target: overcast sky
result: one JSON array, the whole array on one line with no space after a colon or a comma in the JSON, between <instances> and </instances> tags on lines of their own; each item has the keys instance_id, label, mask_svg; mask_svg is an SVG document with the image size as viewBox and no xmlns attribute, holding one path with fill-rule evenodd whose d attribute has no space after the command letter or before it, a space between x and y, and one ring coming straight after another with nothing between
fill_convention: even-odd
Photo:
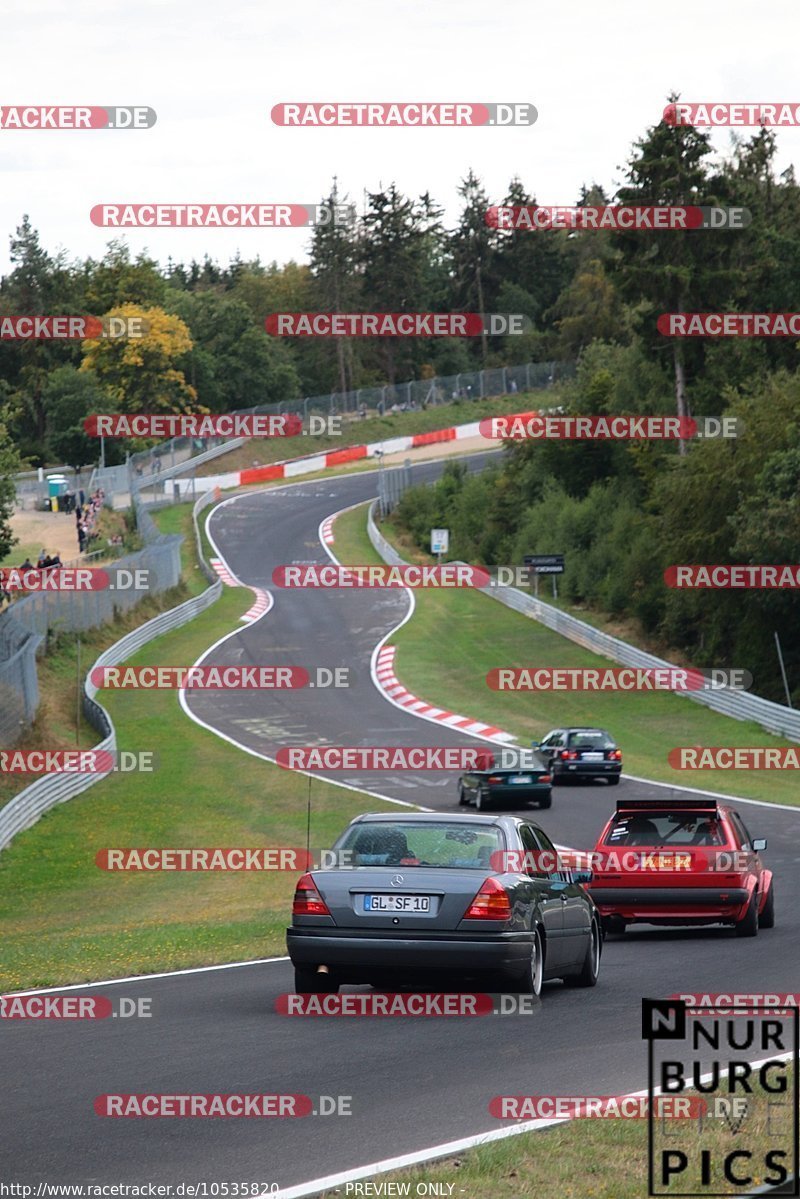
<instances>
[{"instance_id":1,"label":"overcast sky","mask_svg":"<svg viewBox=\"0 0 800 1199\"><path fill-rule=\"evenodd\" d=\"M470 166L483 179L492 201L499 201L516 173L541 204L574 204L580 185L595 181L613 190L634 140L659 119L669 90L679 90L684 100L800 102L797 48L800 18L797 0L729 0L711 5L664 5L641 0L554 0L311 0L279 5L270 0L141 0L126 4L103 0L4 0L0 53L0 104L140 104L154 107L159 118L153 130L76 132L0 130L0 272L9 269L8 238L26 211L51 253L63 247L70 256L101 256L111 233L90 224L89 210L100 202L310 202L327 193L333 175L361 208L362 193L393 181L407 194L433 193L452 222L458 211L456 187ZM532 102L540 115L533 127L440 129L290 129L271 125L272 104L300 100ZM226 262L235 252L281 262L306 258L307 230L133 229L124 234L134 253L145 248L161 262L210 256ZM800 159L800 129L779 130L779 170ZM729 145L730 131L717 128L713 143L722 151Z\"/></svg>"}]
</instances>

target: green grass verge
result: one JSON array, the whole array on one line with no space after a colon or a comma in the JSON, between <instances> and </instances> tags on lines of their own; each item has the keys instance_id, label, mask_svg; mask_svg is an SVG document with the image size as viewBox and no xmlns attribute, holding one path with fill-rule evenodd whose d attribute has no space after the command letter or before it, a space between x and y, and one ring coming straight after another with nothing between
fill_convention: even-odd
<instances>
[{"instance_id":1,"label":"green grass verge","mask_svg":"<svg viewBox=\"0 0 800 1199\"><path fill-rule=\"evenodd\" d=\"M424 1166L380 1174L375 1181L384 1186L395 1185L381 1194L416 1195L418 1184L439 1184L433 1193L476 1199L639 1199L648 1194L648 1123L646 1118L608 1118L575 1119L540 1131L515 1135ZM687 1170L663 1189L657 1178L659 1194L751 1195L754 1189L777 1175L765 1171L764 1154L777 1148L785 1151L783 1162L790 1171L792 1157L790 1108L775 1108L776 1094L766 1092L756 1081L741 1132L735 1138L724 1118L698 1119L668 1119L654 1122L654 1160L658 1165L662 1148L668 1151L682 1150L690 1158ZM740 1158L732 1162L734 1173L754 1179L747 1187L732 1188L721 1173L724 1155L739 1149L752 1151L752 1160ZM701 1149L711 1151L712 1185L702 1185L699 1166ZM792 1069L787 1070L787 1096L777 1096L777 1102L785 1102L792 1092ZM321 1199L344 1194L342 1189L322 1193ZM713 1105L717 1096L704 1096ZM735 1094L744 1095L740 1086ZM421 1186L420 1193L431 1193Z\"/></svg>"},{"instance_id":2,"label":"green grass verge","mask_svg":"<svg viewBox=\"0 0 800 1199\"><path fill-rule=\"evenodd\" d=\"M180 534L185 538L181 549L182 557L182 577L187 587L190 598L203 592L208 586L208 582L201 570L196 557L194 528L192 518L193 503L184 503L161 509L152 513L152 518L160 533L169 534ZM203 535L206 550L210 548Z\"/></svg>"},{"instance_id":3,"label":"green grass verge","mask_svg":"<svg viewBox=\"0 0 800 1199\"><path fill-rule=\"evenodd\" d=\"M608 693L554 692L495 692L486 687L485 676L492 667L608 667L611 663L480 593L469 589L434 590L417 590L414 617L391 639L397 647L396 673L406 687L425 701L498 726L516 735L523 744L542 737L549 729L563 725L596 725L608 728L623 748L625 773L671 783L792 805L800 803L797 782L790 771L676 771L667 764L668 750L681 745L777 746L785 743L753 723L733 720L690 700L665 692ZM365 505L336 519L334 552L346 564L380 561L367 538ZM383 535L398 542L390 523L382 527ZM398 547L408 557L413 556L401 539ZM414 554L416 560L434 561L425 555Z\"/></svg>"},{"instance_id":4,"label":"green grass verge","mask_svg":"<svg viewBox=\"0 0 800 1199\"><path fill-rule=\"evenodd\" d=\"M5 567L19 567L24 561L29 560L35 565L42 547L40 542L18 542L4 558L0 559L0 568Z\"/></svg>"}]
</instances>

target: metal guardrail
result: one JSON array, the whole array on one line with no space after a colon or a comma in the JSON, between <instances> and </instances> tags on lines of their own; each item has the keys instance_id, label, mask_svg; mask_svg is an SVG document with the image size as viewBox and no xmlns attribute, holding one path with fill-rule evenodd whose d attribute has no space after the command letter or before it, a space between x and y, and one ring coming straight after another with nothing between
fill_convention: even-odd
<instances>
[{"instance_id":1,"label":"metal guardrail","mask_svg":"<svg viewBox=\"0 0 800 1199\"><path fill-rule=\"evenodd\" d=\"M389 565L406 565L406 561L382 535L379 531L375 522L375 515L379 502L378 498L370 504L368 512L368 523L367 527L369 539L379 556Z\"/></svg>"},{"instance_id":2,"label":"metal guardrail","mask_svg":"<svg viewBox=\"0 0 800 1199\"><path fill-rule=\"evenodd\" d=\"M533 619L588 650L626 666L675 669L674 664L647 653L515 588L500 584L483 593L515 611ZM734 719L754 721L767 731L800 743L800 712L746 692L722 689L718 691L701 691L673 692L678 696L703 705ZM368 520L368 535L373 546L383 559L394 566L404 564L404 560L380 533L374 522L375 503L370 508Z\"/></svg>"},{"instance_id":3,"label":"metal guardrail","mask_svg":"<svg viewBox=\"0 0 800 1199\"><path fill-rule=\"evenodd\" d=\"M124 661L150 641L187 623L218 600L222 594L223 582L213 575L215 581L201 594L161 614L124 636L98 657L86 677L84 684L83 710L88 721L104 738L92 749L96 752L106 750L115 753L117 749L117 735L110 716L96 699L97 687L91 682L91 671L97 666L116 665ZM18 833L32 826L50 809L79 795L108 774L99 772L90 774L52 774L41 777L13 798L0 812L0 850L6 847ZM193 513L196 535L200 546L197 518L199 510L214 499L213 493L207 493L196 503ZM201 554L201 560L207 573L213 573Z\"/></svg>"}]
</instances>

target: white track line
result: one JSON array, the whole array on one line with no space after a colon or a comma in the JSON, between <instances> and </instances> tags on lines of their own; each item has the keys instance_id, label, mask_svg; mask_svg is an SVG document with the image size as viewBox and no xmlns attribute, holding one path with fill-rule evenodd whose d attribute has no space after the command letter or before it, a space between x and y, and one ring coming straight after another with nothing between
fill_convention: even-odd
<instances>
[{"instance_id":1,"label":"white track line","mask_svg":"<svg viewBox=\"0 0 800 1199\"><path fill-rule=\"evenodd\" d=\"M383 698L401 711L433 724L441 729L443 720L411 708L400 702L385 690L379 676L379 659L390 638L412 618L416 605L413 588L404 587L409 603L409 609L405 617L384 636L374 649L370 663L370 672L373 684L380 693ZM372 501L361 501L336 512L321 523L318 532L322 541L321 531L327 520L335 521L341 515ZM462 729L457 729L463 734L496 746L498 739ZM323 541L323 547L336 565L343 565L329 546ZM431 705L424 704L435 711L443 711ZM506 735L512 741L517 738ZM461 716L456 719L466 719Z\"/></svg>"},{"instance_id":2,"label":"white track line","mask_svg":"<svg viewBox=\"0 0 800 1199\"><path fill-rule=\"evenodd\" d=\"M66 985L15 992L3 992L4 996L20 995L22 996L81 990L98 987L122 984L208 972L228 970L257 965L289 961L288 955L263 959L257 959L182 969L75 984Z\"/></svg>"},{"instance_id":3,"label":"white track line","mask_svg":"<svg viewBox=\"0 0 800 1199\"><path fill-rule=\"evenodd\" d=\"M531 1120L417 1151L376 1162L350 1171L345 1171L283 1189L275 1193L275 1199L300 1199L351 1182L378 1174L409 1167L522 1134L539 1131L556 1125L569 1123L582 1117L571 1116L556 1118ZM787 1052L750 1063L752 1068L757 1068L770 1061L792 1061L795 1052ZM616 1098L648 1098L649 1089L641 1089ZM708 1071L698 1080L703 1084L710 1082L715 1076ZM653 1096L662 1094L662 1088L654 1087Z\"/></svg>"},{"instance_id":4,"label":"white track line","mask_svg":"<svg viewBox=\"0 0 800 1199\"><path fill-rule=\"evenodd\" d=\"M186 698L186 688L181 688L178 693L179 701L184 712L195 724L209 731L224 741L250 755L277 766L276 759L246 745L195 715L188 706ZM429 810L420 805L405 801L373 791L366 791L351 784L325 776L322 782L363 795L368 795L398 806L420 810ZM207 517L205 527L206 535L220 561L226 562L209 529L211 518L218 509L232 500L241 497L231 497L212 508ZM242 632L241 628L235 627L206 649L194 665L198 666L223 643ZM292 773L310 778L320 779L319 773L294 769ZM262 619L274 606L272 593L267 591L270 602L268 607L257 620Z\"/></svg>"}]
</instances>

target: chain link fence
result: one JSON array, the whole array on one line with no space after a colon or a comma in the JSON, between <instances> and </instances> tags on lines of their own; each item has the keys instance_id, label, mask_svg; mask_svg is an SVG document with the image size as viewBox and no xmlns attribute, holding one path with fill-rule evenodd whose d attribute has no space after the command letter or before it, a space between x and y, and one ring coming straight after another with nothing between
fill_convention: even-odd
<instances>
[{"instance_id":1,"label":"chain link fence","mask_svg":"<svg viewBox=\"0 0 800 1199\"><path fill-rule=\"evenodd\" d=\"M223 584L204 558L197 518L200 510L216 499L212 492L200 497L193 511L194 526L201 566L211 585L199 595L159 615L122 637L99 656L84 680L83 695L83 711L87 720L103 739L92 749L96 753L106 750L113 754L118 750L116 731L110 716L96 698L98 689L91 680L92 669L97 666L120 664L152 640L187 623L218 600L222 594ZM50 809L78 795L106 776L108 772L48 774L40 778L11 799L0 811L0 850L6 847L18 833L32 826ZM180 543L180 537L169 539Z\"/></svg>"},{"instance_id":2,"label":"chain link fence","mask_svg":"<svg viewBox=\"0 0 800 1199\"><path fill-rule=\"evenodd\" d=\"M551 362L500 367L409 381L392 385L366 387L344 392L335 392L237 410L237 414L298 414L306 424L309 417L337 415L359 421L372 413L381 416L398 412L440 406L459 400L474 400L544 389L575 375L576 362ZM124 490L149 486L175 468L201 457L206 461L235 443L228 438L203 438L177 437L131 456L127 467L107 469L130 470L130 477L105 475L109 486L102 485L109 494L115 482Z\"/></svg>"},{"instance_id":3,"label":"chain link fence","mask_svg":"<svg viewBox=\"0 0 800 1199\"><path fill-rule=\"evenodd\" d=\"M39 702L38 682L36 666L36 652L42 641L42 636L26 629L13 620L2 618L0 622L0 745L5 746L13 744L24 730L33 721Z\"/></svg>"},{"instance_id":4,"label":"chain link fence","mask_svg":"<svg viewBox=\"0 0 800 1199\"><path fill-rule=\"evenodd\" d=\"M113 621L117 615L133 609L146 595L161 593L177 585L181 574L180 549L182 536L161 534L148 514L135 496L137 524L145 544L144 549L102 564L109 577L109 586L100 590L31 592L15 600L0 617L0 747L10 747L33 721L39 703L36 658L51 637L60 633L80 633ZM86 566L99 555L92 554L76 561L75 566Z\"/></svg>"},{"instance_id":5,"label":"chain link fence","mask_svg":"<svg viewBox=\"0 0 800 1199\"><path fill-rule=\"evenodd\" d=\"M83 488L88 494L92 466L86 466L76 469L70 466L56 466L43 469L41 480L39 470L20 472L15 477L17 508L21 510L49 510L49 485L47 476L61 475L66 480L67 490L77 493Z\"/></svg>"}]
</instances>

